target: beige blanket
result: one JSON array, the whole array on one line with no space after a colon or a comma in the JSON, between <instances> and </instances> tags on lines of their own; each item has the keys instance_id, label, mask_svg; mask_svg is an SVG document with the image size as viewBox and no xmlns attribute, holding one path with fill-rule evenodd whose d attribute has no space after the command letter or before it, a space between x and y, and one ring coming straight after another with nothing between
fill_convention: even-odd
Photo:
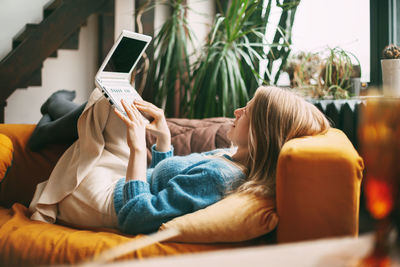
<instances>
[{"instance_id":1,"label":"beige blanket","mask_svg":"<svg viewBox=\"0 0 400 267\"><path fill-rule=\"evenodd\" d=\"M55 222L58 212L58 203L71 194L80 184L83 180L91 174L93 170L97 168L99 164L107 163L107 172L96 172L97 176L105 175L119 177L124 177L129 155L129 149L126 143L126 128L122 121L115 114L111 106L103 96L101 92L96 88L92 93L85 108L78 121L78 140L65 152L56 165L48 180L38 185L29 209L33 212L31 219L51 223Z\"/></svg>"}]
</instances>

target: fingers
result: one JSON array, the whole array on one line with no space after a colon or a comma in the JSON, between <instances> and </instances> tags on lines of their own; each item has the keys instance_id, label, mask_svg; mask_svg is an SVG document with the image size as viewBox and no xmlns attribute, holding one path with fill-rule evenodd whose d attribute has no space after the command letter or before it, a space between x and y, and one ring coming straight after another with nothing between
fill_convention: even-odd
<instances>
[{"instance_id":1,"label":"fingers","mask_svg":"<svg viewBox=\"0 0 400 267\"><path fill-rule=\"evenodd\" d=\"M117 116L126 124L128 125L130 121L129 121L127 117L123 114L116 108L114 108L114 111Z\"/></svg>"},{"instance_id":2,"label":"fingers","mask_svg":"<svg viewBox=\"0 0 400 267\"><path fill-rule=\"evenodd\" d=\"M127 127L130 127L132 123L132 120L127 117L128 116L124 114L116 108L114 108L114 111L116 115L120 118Z\"/></svg>"},{"instance_id":3,"label":"fingers","mask_svg":"<svg viewBox=\"0 0 400 267\"><path fill-rule=\"evenodd\" d=\"M143 120L142 116L139 111L133 103L129 105L123 100L121 100L121 103L126 113L129 120L120 112L118 111L117 115L121 115L125 118L122 120L126 121L137 122L143 122Z\"/></svg>"},{"instance_id":4,"label":"fingers","mask_svg":"<svg viewBox=\"0 0 400 267\"><path fill-rule=\"evenodd\" d=\"M159 108L153 104L142 100L135 100L134 102L136 106L139 110L147 113L154 118L159 118L164 116L163 110Z\"/></svg>"}]
</instances>

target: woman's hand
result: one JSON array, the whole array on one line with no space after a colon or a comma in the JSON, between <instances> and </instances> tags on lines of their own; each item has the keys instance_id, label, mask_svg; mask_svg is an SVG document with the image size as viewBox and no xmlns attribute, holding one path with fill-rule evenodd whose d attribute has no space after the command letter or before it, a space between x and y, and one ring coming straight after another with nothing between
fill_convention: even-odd
<instances>
[{"instance_id":1,"label":"woman's hand","mask_svg":"<svg viewBox=\"0 0 400 267\"><path fill-rule=\"evenodd\" d=\"M126 177L126 181L133 180L137 180L146 181L147 156L146 153L146 143L145 139L146 123L142 115L135 106L133 103L129 105L122 100L121 102L128 116L126 116L116 109L114 110L118 117L126 124L127 128L127 142L130 149L130 153L127 170Z\"/></svg>"},{"instance_id":2,"label":"woman's hand","mask_svg":"<svg viewBox=\"0 0 400 267\"><path fill-rule=\"evenodd\" d=\"M139 152L142 151L146 151L145 131L146 127L146 123L143 117L133 103L128 105L124 100L120 100L123 106L127 115L122 114L119 110L115 109L114 110L118 117L126 124L127 128L127 141L129 148L133 151Z\"/></svg>"},{"instance_id":3,"label":"woman's hand","mask_svg":"<svg viewBox=\"0 0 400 267\"><path fill-rule=\"evenodd\" d=\"M171 138L170 131L167 124L163 110L148 102L143 100L135 100L134 103L138 110L146 113L155 119L152 122L146 126L147 130L157 138L156 145L156 149L161 152L165 152L170 150L171 144Z\"/></svg>"}]
</instances>

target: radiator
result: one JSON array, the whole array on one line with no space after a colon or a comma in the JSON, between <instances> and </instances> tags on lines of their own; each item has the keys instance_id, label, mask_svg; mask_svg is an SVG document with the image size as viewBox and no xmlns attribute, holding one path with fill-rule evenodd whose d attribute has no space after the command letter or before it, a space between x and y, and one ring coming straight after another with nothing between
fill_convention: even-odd
<instances>
[{"instance_id":1,"label":"radiator","mask_svg":"<svg viewBox=\"0 0 400 267\"><path fill-rule=\"evenodd\" d=\"M331 100L320 100L310 99L309 101L315 105L318 109L324 113L327 118L331 121L333 127L337 128L341 130L345 133L352 143L355 148L358 149L358 143L357 132L359 115L360 109L364 104L364 100L358 99Z\"/></svg>"}]
</instances>

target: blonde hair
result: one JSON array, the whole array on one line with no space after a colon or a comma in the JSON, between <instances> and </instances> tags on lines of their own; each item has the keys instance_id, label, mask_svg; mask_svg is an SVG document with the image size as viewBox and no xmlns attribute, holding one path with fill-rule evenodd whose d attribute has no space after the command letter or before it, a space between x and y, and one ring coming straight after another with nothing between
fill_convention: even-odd
<instances>
[{"instance_id":1,"label":"blonde hair","mask_svg":"<svg viewBox=\"0 0 400 267\"><path fill-rule=\"evenodd\" d=\"M268 87L259 87L254 96L250 111L250 121L248 147L249 153L249 157L246 165L248 178L237 190L240 192L251 192L260 196L275 196L276 171L279 154L283 145L291 139L304 136L310 136L326 132L330 127L330 123L320 111L312 104L286 89L270 86Z\"/></svg>"}]
</instances>

